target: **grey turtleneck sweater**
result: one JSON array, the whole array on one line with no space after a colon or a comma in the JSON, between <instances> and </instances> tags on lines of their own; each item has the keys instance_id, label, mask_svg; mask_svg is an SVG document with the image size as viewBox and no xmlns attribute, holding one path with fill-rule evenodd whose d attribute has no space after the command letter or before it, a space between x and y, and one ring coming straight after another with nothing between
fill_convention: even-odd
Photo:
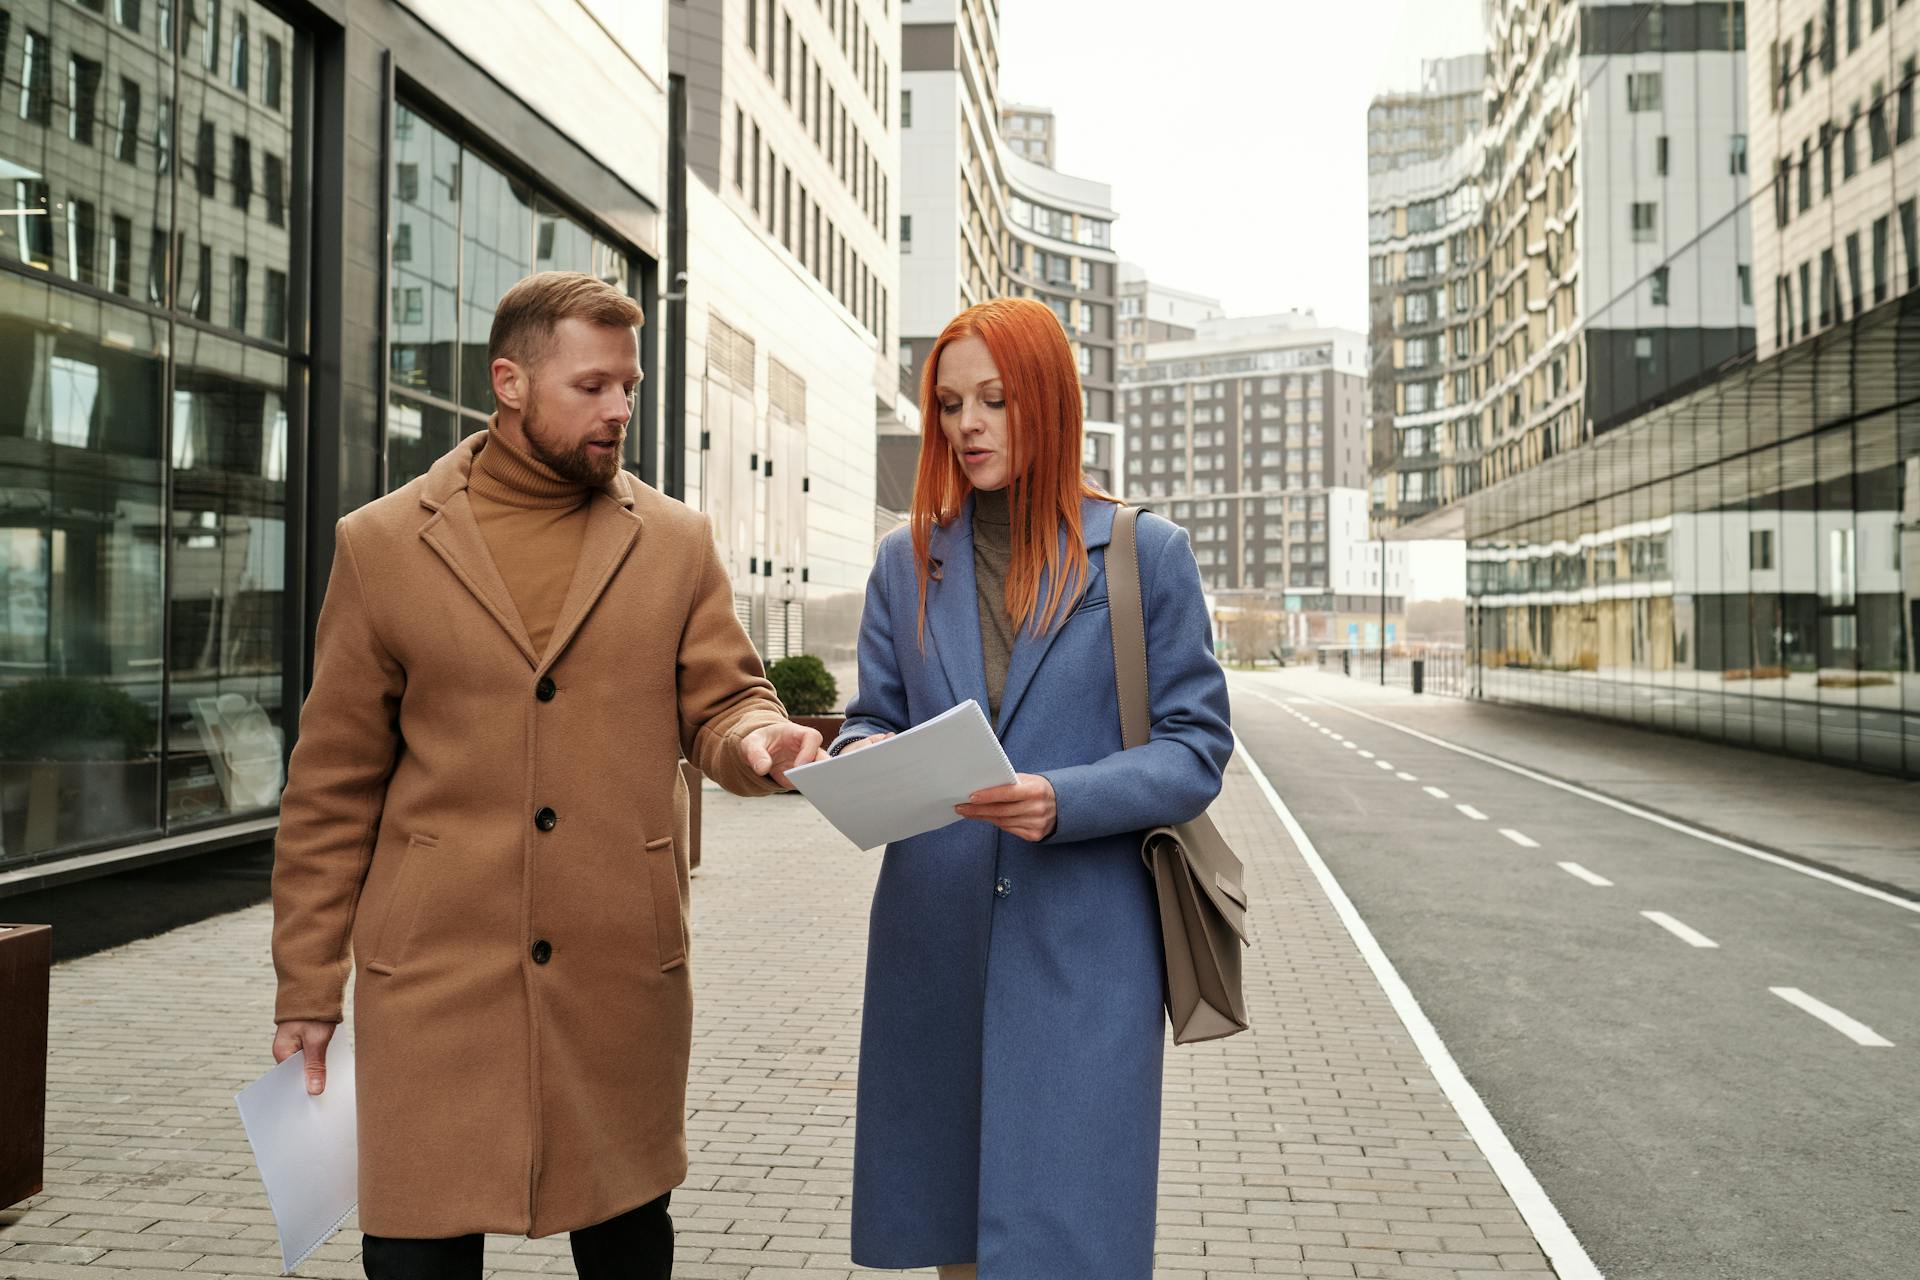
<instances>
[{"instance_id":1,"label":"grey turtleneck sweater","mask_svg":"<svg viewBox=\"0 0 1920 1280\"><path fill-rule=\"evenodd\" d=\"M972 524L976 585L984 665L989 701L989 720L997 723L1016 631L1006 605L1006 583L1012 556L1008 490L976 490Z\"/></svg>"}]
</instances>

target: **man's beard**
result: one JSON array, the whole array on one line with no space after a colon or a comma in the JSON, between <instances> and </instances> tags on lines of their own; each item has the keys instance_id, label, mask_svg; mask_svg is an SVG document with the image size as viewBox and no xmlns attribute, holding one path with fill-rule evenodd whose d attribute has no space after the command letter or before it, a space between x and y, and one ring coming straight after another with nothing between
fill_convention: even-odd
<instances>
[{"instance_id":1,"label":"man's beard","mask_svg":"<svg viewBox=\"0 0 1920 1280\"><path fill-rule=\"evenodd\" d=\"M604 457L590 454L586 440L570 449L560 448L544 435L543 426L534 407L535 397L530 395L527 411L522 421L522 429L531 454L563 479L590 488L606 487L620 468L621 462L618 450Z\"/></svg>"}]
</instances>

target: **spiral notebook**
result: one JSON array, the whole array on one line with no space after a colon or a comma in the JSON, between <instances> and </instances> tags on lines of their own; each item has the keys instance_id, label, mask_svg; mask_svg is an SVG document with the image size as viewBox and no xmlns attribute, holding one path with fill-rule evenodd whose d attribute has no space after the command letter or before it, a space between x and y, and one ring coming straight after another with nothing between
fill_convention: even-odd
<instances>
[{"instance_id":1,"label":"spiral notebook","mask_svg":"<svg viewBox=\"0 0 1920 1280\"><path fill-rule=\"evenodd\" d=\"M977 701L968 700L883 742L824 761L787 770L790 782L839 830L861 849L872 849L961 821L953 810L978 790L1015 783L1017 775Z\"/></svg>"}]
</instances>

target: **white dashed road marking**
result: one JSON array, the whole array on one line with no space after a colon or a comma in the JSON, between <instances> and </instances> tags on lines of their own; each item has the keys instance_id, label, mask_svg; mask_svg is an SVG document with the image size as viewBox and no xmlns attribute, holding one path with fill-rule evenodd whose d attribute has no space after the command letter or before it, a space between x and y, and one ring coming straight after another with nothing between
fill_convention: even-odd
<instances>
[{"instance_id":1,"label":"white dashed road marking","mask_svg":"<svg viewBox=\"0 0 1920 1280\"><path fill-rule=\"evenodd\" d=\"M1718 948L1719 944L1667 914L1662 912L1642 911L1643 916L1696 948Z\"/></svg>"},{"instance_id":2,"label":"white dashed road marking","mask_svg":"<svg viewBox=\"0 0 1920 1280\"><path fill-rule=\"evenodd\" d=\"M1487 816L1469 804L1459 804L1455 807L1462 815L1472 820L1481 821L1487 820Z\"/></svg>"},{"instance_id":3,"label":"white dashed road marking","mask_svg":"<svg viewBox=\"0 0 1920 1280\"><path fill-rule=\"evenodd\" d=\"M1867 1047L1893 1047L1892 1043L1858 1021L1796 988L1784 987L1772 987L1773 993L1838 1030L1860 1045Z\"/></svg>"},{"instance_id":4,"label":"white dashed road marking","mask_svg":"<svg viewBox=\"0 0 1920 1280\"><path fill-rule=\"evenodd\" d=\"M1539 848L1539 843L1515 829L1503 828L1499 833L1522 848Z\"/></svg>"},{"instance_id":5,"label":"white dashed road marking","mask_svg":"<svg viewBox=\"0 0 1920 1280\"><path fill-rule=\"evenodd\" d=\"M1576 862L1561 862L1556 864L1562 869L1591 885L1602 887L1612 887L1612 882L1588 870Z\"/></svg>"}]
</instances>

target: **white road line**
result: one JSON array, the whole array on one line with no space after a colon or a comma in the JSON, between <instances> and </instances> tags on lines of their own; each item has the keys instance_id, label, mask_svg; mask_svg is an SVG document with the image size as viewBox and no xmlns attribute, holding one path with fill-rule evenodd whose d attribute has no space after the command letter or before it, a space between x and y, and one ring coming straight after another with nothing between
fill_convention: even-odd
<instances>
[{"instance_id":1,"label":"white road line","mask_svg":"<svg viewBox=\"0 0 1920 1280\"><path fill-rule=\"evenodd\" d=\"M1349 740L1342 739L1342 745L1349 750L1357 750L1357 744Z\"/></svg>"},{"instance_id":2,"label":"white road line","mask_svg":"<svg viewBox=\"0 0 1920 1280\"><path fill-rule=\"evenodd\" d=\"M1719 944L1664 912L1642 911L1643 916L1696 948L1718 948Z\"/></svg>"},{"instance_id":3,"label":"white road line","mask_svg":"<svg viewBox=\"0 0 1920 1280\"><path fill-rule=\"evenodd\" d=\"M1359 751L1360 757L1364 759L1374 759L1374 753L1363 749Z\"/></svg>"},{"instance_id":4,"label":"white road line","mask_svg":"<svg viewBox=\"0 0 1920 1280\"><path fill-rule=\"evenodd\" d=\"M1523 833L1511 828L1502 828L1499 833L1520 847L1532 849L1540 847L1538 843Z\"/></svg>"},{"instance_id":5,"label":"white road line","mask_svg":"<svg viewBox=\"0 0 1920 1280\"><path fill-rule=\"evenodd\" d=\"M1311 841L1237 734L1236 752L1329 899L1475 1143L1479 1146L1562 1280L1604 1280L1600 1272L1470 1082L1465 1077L1440 1036Z\"/></svg>"},{"instance_id":6,"label":"white road line","mask_svg":"<svg viewBox=\"0 0 1920 1280\"><path fill-rule=\"evenodd\" d=\"M1478 821L1487 821L1487 816L1471 805L1462 803L1455 806L1460 813L1470 819Z\"/></svg>"},{"instance_id":7,"label":"white road line","mask_svg":"<svg viewBox=\"0 0 1920 1280\"><path fill-rule=\"evenodd\" d=\"M1390 762L1383 760L1375 760L1376 767L1389 772L1393 771L1394 766Z\"/></svg>"},{"instance_id":8,"label":"white road line","mask_svg":"<svg viewBox=\"0 0 1920 1280\"><path fill-rule=\"evenodd\" d=\"M1611 797L1365 712L1332 699L1320 698L1320 702L1422 741L1534 780L1714 845L1802 874L1914 913L1920 913L1920 901L1905 898L1690 825ZM1248 688L1250 694L1270 703L1275 700L1256 689Z\"/></svg>"},{"instance_id":9,"label":"white road line","mask_svg":"<svg viewBox=\"0 0 1920 1280\"><path fill-rule=\"evenodd\" d=\"M1417 777L1410 773L1403 771L1398 771L1395 776L1400 780L1410 782L1414 782L1418 781Z\"/></svg>"},{"instance_id":10,"label":"white road line","mask_svg":"<svg viewBox=\"0 0 1920 1280\"><path fill-rule=\"evenodd\" d=\"M1612 887L1612 882L1588 870L1576 862L1561 862L1556 864L1562 869L1591 885L1602 887Z\"/></svg>"},{"instance_id":11,"label":"white road line","mask_svg":"<svg viewBox=\"0 0 1920 1280\"><path fill-rule=\"evenodd\" d=\"M1784 987L1771 987L1771 992L1833 1027L1864 1047L1894 1047L1891 1042L1880 1036L1867 1026L1796 988Z\"/></svg>"},{"instance_id":12,"label":"white road line","mask_svg":"<svg viewBox=\"0 0 1920 1280\"><path fill-rule=\"evenodd\" d=\"M1431 785L1423 786L1423 791L1434 798L1441 800L1446 800L1450 798L1448 793L1440 788Z\"/></svg>"}]
</instances>

